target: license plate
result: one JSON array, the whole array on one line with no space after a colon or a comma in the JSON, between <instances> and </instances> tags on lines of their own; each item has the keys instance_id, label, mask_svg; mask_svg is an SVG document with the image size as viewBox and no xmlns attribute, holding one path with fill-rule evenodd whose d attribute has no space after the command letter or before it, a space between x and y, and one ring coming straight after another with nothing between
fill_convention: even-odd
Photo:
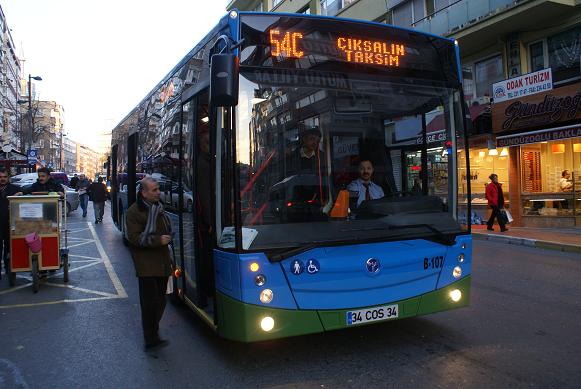
<instances>
[{"instance_id":1,"label":"license plate","mask_svg":"<svg viewBox=\"0 0 581 389\"><path fill-rule=\"evenodd\" d=\"M355 325L364 323L369 322L387 320L397 318L399 312L397 303L396 305L392 305L361 310L354 311L350 311L346 313L346 317L347 325Z\"/></svg>"}]
</instances>

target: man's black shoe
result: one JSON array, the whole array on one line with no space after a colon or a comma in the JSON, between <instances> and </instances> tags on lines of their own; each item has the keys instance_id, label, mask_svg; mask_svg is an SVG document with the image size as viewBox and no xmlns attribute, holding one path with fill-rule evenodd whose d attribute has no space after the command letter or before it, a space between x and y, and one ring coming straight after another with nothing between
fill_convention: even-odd
<instances>
[{"instance_id":1,"label":"man's black shoe","mask_svg":"<svg viewBox=\"0 0 581 389\"><path fill-rule=\"evenodd\" d=\"M169 344L169 340L162 339L158 339L157 341L145 344L145 348L148 352L149 351L162 348L168 346Z\"/></svg>"},{"instance_id":2,"label":"man's black shoe","mask_svg":"<svg viewBox=\"0 0 581 389\"><path fill-rule=\"evenodd\" d=\"M491 227L487 227L487 230L492 231L493 231L495 230Z\"/></svg>"}]
</instances>

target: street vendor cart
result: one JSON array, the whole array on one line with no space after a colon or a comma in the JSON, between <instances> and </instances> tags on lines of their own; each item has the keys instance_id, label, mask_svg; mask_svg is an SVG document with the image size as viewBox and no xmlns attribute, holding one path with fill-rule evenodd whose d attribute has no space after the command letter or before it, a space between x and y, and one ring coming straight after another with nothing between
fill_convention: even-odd
<instances>
[{"instance_id":1,"label":"street vendor cart","mask_svg":"<svg viewBox=\"0 0 581 389\"><path fill-rule=\"evenodd\" d=\"M10 214L10 238L11 272L10 283L12 287L15 282L15 272L32 272L33 292L38 292L41 272L63 269L64 282L68 282L68 248L66 224L66 212L63 212L63 202L58 195L53 193L44 195L9 196Z\"/></svg>"}]
</instances>

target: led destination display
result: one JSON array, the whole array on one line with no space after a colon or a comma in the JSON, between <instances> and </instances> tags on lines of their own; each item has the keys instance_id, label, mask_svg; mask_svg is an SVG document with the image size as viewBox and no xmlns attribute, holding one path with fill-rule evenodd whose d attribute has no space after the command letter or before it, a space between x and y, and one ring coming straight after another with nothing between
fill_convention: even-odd
<instances>
[{"instance_id":1,"label":"led destination display","mask_svg":"<svg viewBox=\"0 0 581 389\"><path fill-rule=\"evenodd\" d=\"M349 74L350 78L373 78L379 76L409 77L417 82L436 83L441 86L457 87L460 83L458 69L456 63L456 48L452 40L423 34L386 25L364 23L336 19L266 14L241 14L241 26L240 67L247 67L295 70L301 73L307 73L311 71L341 73Z\"/></svg>"}]
</instances>

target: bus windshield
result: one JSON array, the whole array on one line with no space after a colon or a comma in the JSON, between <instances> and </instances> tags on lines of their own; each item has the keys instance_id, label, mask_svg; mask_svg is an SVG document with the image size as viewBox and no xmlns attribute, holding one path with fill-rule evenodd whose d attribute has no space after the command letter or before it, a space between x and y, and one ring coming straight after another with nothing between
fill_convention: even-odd
<instances>
[{"instance_id":1,"label":"bus windshield","mask_svg":"<svg viewBox=\"0 0 581 389\"><path fill-rule=\"evenodd\" d=\"M331 44L355 47L355 42L345 34L338 38L331 25L312 31L304 23L287 35L281 18L271 18L268 23L256 23L242 53L236 128L236 153L239 176L243 249L260 250L293 248L309 245L421 238L443 239L463 231L457 220L457 150L463 146L463 131L459 87L453 82L452 67L444 69L440 63L436 72L409 61L410 71L403 70L405 56L399 56L396 72L384 63L386 57L372 56L370 69L354 62L354 53L339 58L337 52L328 50L323 54L309 54L307 42L311 33L319 37L319 47L324 47L320 37L329 37ZM404 48L399 53L414 52L404 38L398 39ZM270 34L266 44L258 36L257 30ZM370 37L370 50L378 38ZM417 46L415 52L421 52L425 48ZM416 70L423 67L427 70L423 73ZM364 40L359 43L365 51ZM342 24L344 32L350 30Z\"/></svg>"}]
</instances>

